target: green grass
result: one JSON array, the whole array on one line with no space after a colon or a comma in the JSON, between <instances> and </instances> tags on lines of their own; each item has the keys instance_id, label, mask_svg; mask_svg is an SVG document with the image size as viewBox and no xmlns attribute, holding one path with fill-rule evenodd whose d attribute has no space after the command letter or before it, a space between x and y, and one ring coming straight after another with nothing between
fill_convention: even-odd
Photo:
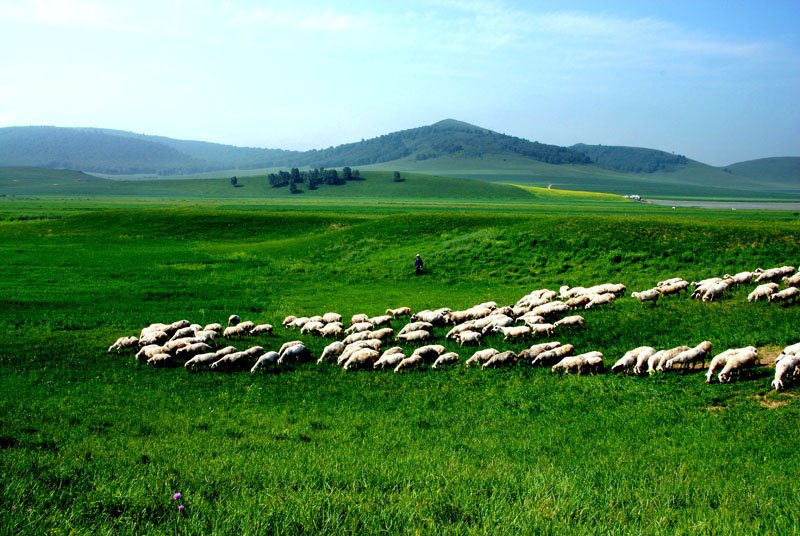
<instances>
[{"instance_id":1,"label":"green grass","mask_svg":"<svg viewBox=\"0 0 800 536\"><path fill-rule=\"evenodd\" d=\"M509 304L535 288L619 281L638 291L674 274L693 279L734 271L795 262L799 238L797 219L787 214L670 211L630 204L632 212L592 214L585 207L599 196L576 194L585 205L573 207L557 193L536 191L534 206L468 204L452 207L364 204L259 205L260 201L209 200L159 206L164 200L39 201L3 201L0 208L10 221L0 224L0 458L2 465L0 525L6 533L161 534L517 533L784 534L800 527L797 424L800 411L795 388L784 394L770 392L768 369L740 383L706 385L700 375L557 377L542 369L416 371L406 374L341 371L333 365L302 364L254 375L199 373L139 366L128 356L108 356L104 349L117 337L157 321L223 322L229 314L277 325L286 314L381 312L391 306L462 308L490 299ZM800 308L747 303L745 288L718 303L704 304L676 297L644 310L633 298L621 298L613 309L585 311L588 329L558 335L582 351L601 349L608 364L634 346L695 344L708 337L718 350L733 346L776 347L796 342ZM275 336L234 343L274 348L298 335L278 327ZM416 278L410 262L421 251L430 273ZM17 215L47 213L48 220L20 222ZM302 335L317 356L326 342ZM520 350L492 335L486 345ZM178 513L174 494L181 491L186 511ZM472 354L447 341L447 349Z\"/></svg>"}]
</instances>

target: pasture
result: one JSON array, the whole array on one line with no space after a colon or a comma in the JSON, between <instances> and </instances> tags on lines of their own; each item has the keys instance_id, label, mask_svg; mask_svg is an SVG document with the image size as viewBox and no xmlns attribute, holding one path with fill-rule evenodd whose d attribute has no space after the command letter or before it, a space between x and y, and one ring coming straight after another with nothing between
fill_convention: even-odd
<instances>
[{"instance_id":1,"label":"pasture","mask_svg":"<svg viewBox=\"0 0 800 536\"><path fill-rule=\"evenodd\" d=\"M182 368L155 369L105 351L111 342L150 323L187 319L201 324L224 321L229 314L276 325L276 334L233 344L275 349L284 341L300 337L317 356L327 341L280 328L286 314L379 314L391 306L464 308L490 299L507 305L536 288L618 281L637 291L676 275L693 280L741 270L798 263L799 221L790 213L678 211L595 199L559 200L535 189L530 200L512 195L493 204L477 197L452 205L401 200L396 202L219 200L174 201L152 198L0 200L0 393L1 525L8 534L331 534L354 533L502 534L557 533L598 534L784 534L800 529L800 497L797 386L777 394L769 388L772 370L764 367L739 383L707 385L701 372L639 378L611 375L554 377L549 370L522 366L487 371L459 366L440 371L344 372L333 364L306 363L257 373L189 373ZM588 328L558 335L582 351L601 350L608 366L628 349L645 344L662 347L712 340L718 351L751 344L770 352L797 341L800 307L747 302L742 288L715 304L670 297L647 309L628 296L611 307L584 312ZM520 350L531 343L505 343L495 334L483 346ZM411 265L417 251L425 258L427 274L416 277ZM472 352L449 341L441 343L466 359Z\"/></svg>"}]
</instances>

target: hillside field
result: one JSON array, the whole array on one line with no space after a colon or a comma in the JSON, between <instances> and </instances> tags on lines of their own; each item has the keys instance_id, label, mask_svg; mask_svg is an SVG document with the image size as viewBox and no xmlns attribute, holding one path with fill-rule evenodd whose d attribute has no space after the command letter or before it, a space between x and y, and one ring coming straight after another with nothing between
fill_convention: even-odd
<instances>
[{"instance_id":1,"label":"hillside field","mask_svg":"<svg viewBox=\"0 0 800 536\"><path fill-rule=\"evenodd\" d=\"M119 336L133 334L152 322L224 322L230 314L277 326L274 335L217 343L278 349L283 341L303 339L316 357L328 341L279 327L285 315L381 313L388 307L461 309L490 299L508 305L535 289L617 282L639 291L673 275L692 280L762 267L798 264L799 220L789 212L671 210L597 196L497 185L504 198L463 197L453 205L405 196L393 204L382 200L291 200L205 196L187 200L149 196L0 198L0 463L0 525L7 534L584 534L785 534L800 531L800 459L798 386L777 393L770 388L773 370L764 365L738 383L707 385L701 371L644 376L554 376L549 369L518 366L486 371L462 366L475 348L460 348L436 329L437 341L461 355L461 364L446 370L344 372L332 363L290 365L253 374L198 372L138 365L131 355L108 355L105 349ZM557 334L580 351L601 350L608 367L626 351L645 344L663 348L712 340L714 352L755 344L766 358L799 339L800 307L747 302L748 286L710 304L672 296L647 309L626 295L612 307L583 311L588 329ZM530 345L490 335L482 346L519 351ZM427 274L415 277L412 265L415 252L424 256Z\"/></svg>"}]
</instances>

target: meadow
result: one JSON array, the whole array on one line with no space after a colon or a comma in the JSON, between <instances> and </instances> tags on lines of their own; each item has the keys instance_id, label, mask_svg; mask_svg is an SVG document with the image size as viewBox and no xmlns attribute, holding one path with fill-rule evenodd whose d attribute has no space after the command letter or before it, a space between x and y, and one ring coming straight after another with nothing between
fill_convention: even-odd
<instances>
[{"instance_id":1,"label":"meadow","mask_svg":"<svg viewBox=\"0 0 800 536\"><path fill-rule=\"evenodd\" d=\"M535 288L620 282L637 291L676 274L690 280L753 268L798 263L798 218L790 213L678 211L594 197L519 189L494 202L477 195L446 203L431 199L287 201L238 197L168 200L154 196L1 199L0 204L0 445L0 531L9 534L323 534L360 533L490 534L786 534L800 531L800 497L797 387L777 394L768 387L773 371L766 366L739 383L707 385L699 372L640 378L613 375L553 376L548 369L524 367L485 371L461 366L441 371L347 373L330 364L307 363L258 373L188 373L182 368L155 369L105 351L111 342L150 323L185 319L202 324L223 321L231 314L277 326L287 314L379 314L391 306L463 308L487 300L510 304ZM770 355L798 339L799 308L747 302L745 288L714 304L675 297L647 310L628 296L611 308L584 312L588 328L558 336L582 351L601 350L608 366L625 351L643 344L661 347L712 341L718 350L754 344ZM275 334L233 344L277 348L284 341L301 337L317 356L326 342L277 327ZM426 259L427 274L415 277L411 262L418 251ZM485 345L520 350L531 343L506 343L492 335ZM448 341L444 346L466 357L472 353Z\"/></svg>"}]
</instances>

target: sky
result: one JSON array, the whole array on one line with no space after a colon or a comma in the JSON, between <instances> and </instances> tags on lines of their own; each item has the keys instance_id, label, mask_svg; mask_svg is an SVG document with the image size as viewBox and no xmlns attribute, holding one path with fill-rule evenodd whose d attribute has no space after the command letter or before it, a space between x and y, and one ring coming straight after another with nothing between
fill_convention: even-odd
<instances>
[{"instance_id":1,"label":"sky","mask_svg":"<svg viewBox=\"0 0 800 536\"><path fill-rule=\"evenodd\" d=\"M236 145L301 150L329 147L452 118L532 141L568 146L577 143L650 147L677 153L715 166L772 156L800 156L800 1L677 0L617 1L412 0L403 2L355 1L344 2L231 0L220 2L200 0L0 0L0 126L46 125L99 127Z\"/></svg>"}]
</instances>

